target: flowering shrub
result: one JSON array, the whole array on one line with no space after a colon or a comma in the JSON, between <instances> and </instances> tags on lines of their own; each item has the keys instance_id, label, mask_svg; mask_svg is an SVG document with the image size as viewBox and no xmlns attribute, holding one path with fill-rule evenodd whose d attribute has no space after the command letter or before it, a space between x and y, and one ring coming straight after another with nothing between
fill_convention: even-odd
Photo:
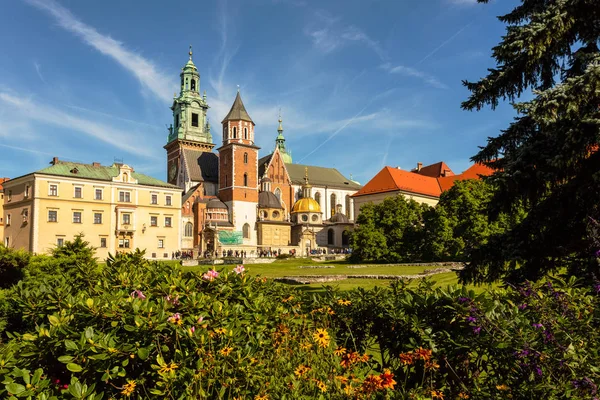
<instances>
[{"instance_id":1,"label":"flowering shrub","mask_svg":"<svg viewBox=\"0 0 600 400\"><path fill-rule=\"evenodd\" d=\"M352 344L357 351L366 351L371 348L379 350L383 368L392 371L398 384L395 393L397 398L504 399L557 398L600 399L597 385L600 380L599 294L586 288L578 288L574 279L568 282L557 280L476 294L461 288L447 290L431 288L431 283L424 281L418 289L411 289L401 282L392 285L391 289L358 290L343 296L351 305L341 306L341 301L335 292L331 292L329 301L333 309L338 343L347 345Z\"/></svg>"},{"instance_id":2,"label":"flowering shrub","mask_svg":"<svg viewBox=\"0 0 600 400\"><path fill-rule=\"evenodd\" d=\"M99 273L87 274L78 269L37 279L35 275L23 280L13 288L10 303L20 316L20 321L9 322L7 342L0 347L0 372L4 377L0 393L1 398L79 398L83 399L150 398L194 399L198 398L249 399L310 398L343 398L364 393L384 394L393 388L393 374L386 373L379 384L366 387L364 381L381 374L372 371L377 365L368 355L351 364L342 363L345 353L338 351L329 312L305 312L302 296L289 288L248 274L242 266L201 274L181 272L179 268L143 260L138 253L110 258Z\"/></svg>"}]
</instances>

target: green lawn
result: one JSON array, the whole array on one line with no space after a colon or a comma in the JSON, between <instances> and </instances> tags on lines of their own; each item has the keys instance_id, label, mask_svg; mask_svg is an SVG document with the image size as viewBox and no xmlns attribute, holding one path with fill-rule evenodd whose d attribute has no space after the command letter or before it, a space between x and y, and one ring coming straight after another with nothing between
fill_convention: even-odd
<instances>
[{"instance_id":1,"label":"green lawn","mask_svg":"<svg viewBox=\"0 0 600 400\"><path fill-rule=\"evenodd\" d=\"M347 268L351 264L346 261L322 262L316 262L309 259L291 259L287 260L276 261L270 264L250 264L245 266L249 274L272 278L288 276L323 275L411 275L418 274L424 271L440 267L434 266L394 266L374 265L363 268ZM390 280L380 279L348 279L325 283L318 283L292 286L301 290L313 293L321 293L325 291L324 286L336 287L342 291L348 291L359 287L370 289L377 286L384 287L389 285ZM450 272L436 275L429 278L438 286L459 285L456 273ZM194 266L190 267L183 267L183 270L203 272L207 271L212 266ZM236 265L216 265L216 270L232 270ZM490 287L487 286L473 286L469 285L468 288L480 292ZM300 268L300 266L325 266L333 268ZM411 281L411 285L418 285L418 280Z\"/></svg>"}]
</instances>

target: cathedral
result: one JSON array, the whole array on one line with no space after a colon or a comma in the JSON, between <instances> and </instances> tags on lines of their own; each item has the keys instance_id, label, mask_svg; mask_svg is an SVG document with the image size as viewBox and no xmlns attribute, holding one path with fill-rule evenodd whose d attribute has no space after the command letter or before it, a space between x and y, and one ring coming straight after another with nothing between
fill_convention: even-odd
<instances>
[{"instance_id":1,"label":"cathedral","mask_svg":"<svg viewBox=\"0 0 600 400\"><path fill-rule=\"evenodd\" d=\"M291 150L286 146L281 116L273 150L261 158L255 142L255 124L244 106L239 90L228 113L221 122L221 144L216 150L210 124L207 119L208 106L206 93L200 94L200 75L192 59L192 51L190 47L189 58L180 75L180 93L172 100L173 123L170 127L167 143L164 147L167 153L167 182L182 188L182 226L181 249L199 254L239 251L251 256L263 251L292 251L304 255L319 249L342 250L349 247L349 232L353 229L354 211L352 195L362 188L359 183L347 178L335 169L293 163Z\"/></svg>"}]
</instances>

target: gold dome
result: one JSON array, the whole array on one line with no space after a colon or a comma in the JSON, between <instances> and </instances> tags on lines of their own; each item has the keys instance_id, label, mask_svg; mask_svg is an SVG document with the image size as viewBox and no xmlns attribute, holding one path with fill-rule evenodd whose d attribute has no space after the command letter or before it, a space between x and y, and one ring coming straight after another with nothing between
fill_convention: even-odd
<instances>
[{"instance_id":1,"label":"gold dome","mask_svg":"<svg viewBox=\"0 0 600 400\"><path fill-rule=\"evenodd\" d=\"M292 210L293 213L300 212L309 212L320 213L321 211L319 203L315 200L309 197L305 198L302 198L297 201L296 202L293 207Z\"/></svg>"}]
</instances>

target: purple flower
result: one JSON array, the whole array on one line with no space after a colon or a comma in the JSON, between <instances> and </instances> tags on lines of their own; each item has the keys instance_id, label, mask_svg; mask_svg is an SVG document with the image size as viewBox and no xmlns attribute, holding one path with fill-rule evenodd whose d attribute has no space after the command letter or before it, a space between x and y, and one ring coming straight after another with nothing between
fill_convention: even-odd
<instances>
[{"instance_id":1,"label":"purple flower","mask_svg":"<svg viewBox=\"0 0 600 400\"><path fill-rule=\"evenodd\" d=\"M594 288L596 293L600 293L600 283L598 283L594 285Z\"/></svg>"},{"instance_id":2,"label":"purple flower","mask_svg":"<svg viewBox=\"0 0 600 400\"><path fill-rule=\"evenodd\" d=\"M474 334L479 334L481 330L481 327L479 326L475 326L473 327L472 327Z\"/></svg>"},{"instance_id":3,"label":"purple flower","mask_svg":"<svg viewBox=\"0 0 600 400\"><path fill-rule=\"evenodd\" d=\"M466 318L468 319L467 320L469 323L473 323L477 321L477 318L473 317L474 316L470 316Z\"/></svg>"},{"instance_id":4,"label":"purple flower","mask_svg":"<svg viewBox=\"0 0 600 400\"><path fill-rule=\"evenodd\" d=\"M537 328L535 329L543 328L543 325L540 323L536 323L531 325L533 326L531 327Z\"/></svg>"},{"instance_id":5,"label":"purple flower","mask_svg":"<svg viewBox=\"0 0 600 400\"><path fill-rule=\"evenodd\" d=\"M600 249L595 252L595 256L598 258L600 258Z\"/></svg>"},{"instance_id":6,"label":"purple flower","mask_svg":"<svg viewBox=\"0 0 600 400\"><path fill-rule=\"evenodd\" d=\"M142 291L136 289L132 292L131 292L130 296L133 298L137 298L142 300L146 299L146 297L143 293Z\"/></svg>"},{"instance_id":7,"label":"purple flower","mask_svg":"<svg viewBox=\"0 0 600 400\"><path fill-rule=\"evenodd\" d=\"M542 376L542 371L540 367L538 365L537 367L536 365L535 370L538 376Z\"/></svg>"},{"instance_id":8,"label":"purple flower","mask_svg":"<svg viewBox=\"0 0 600 400\"><path fill-rule=\"evenodd\" d=\"M468 297L459 297L458 300L460 303L465 303L470 301L472 300Z\"/></svg>"},{"instance_id":9,"label":"purple flower","mask_svg":"<svg viewBox=\"0 0 600 400\"><path fill-rule=\"evenodd\" d=\"M527 308L527 303L524 303L518 306L519 310L525 310L523 309Z\"/></svg>"}]
</instances>

